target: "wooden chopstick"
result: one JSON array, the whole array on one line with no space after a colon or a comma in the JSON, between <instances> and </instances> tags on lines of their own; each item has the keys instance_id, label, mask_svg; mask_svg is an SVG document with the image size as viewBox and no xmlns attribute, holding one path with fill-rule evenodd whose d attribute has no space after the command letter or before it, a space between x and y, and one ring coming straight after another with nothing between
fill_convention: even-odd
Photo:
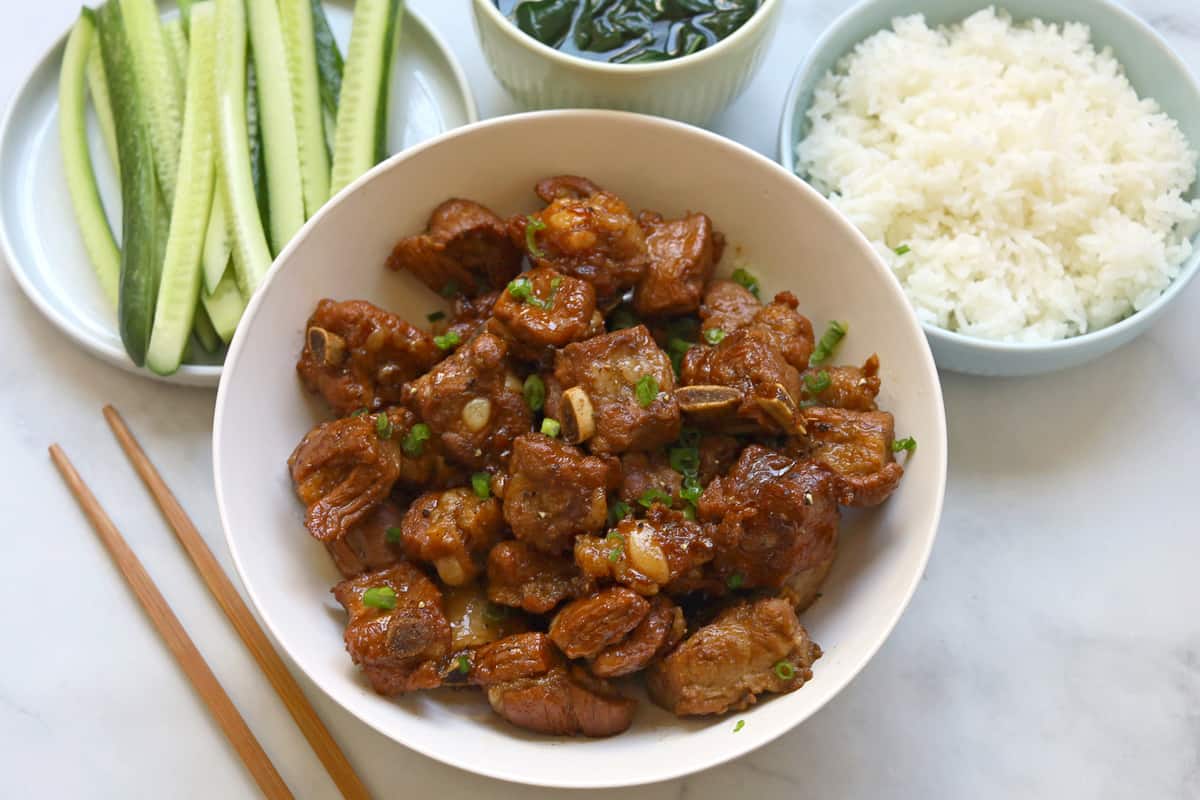
<instances>
[{"instance_id":1,"label":"wooden chopstick","mask_svg":"<svg viewBox=\"0 0 1200 800\"><path fill-rule=\"evenodd\" d=\"M134 553L73 466L59 445L55 444L49 448L50 456L104 545L171 652L216 719L228 739L240 756L265 796L272 799L287 799L293 796L230 699Z\"/></svg>"},{"instance_id":2,"label":"wooden chopstick","mask_svg":"<svg viewBox=\"0 0 1200 800\"><path fill-rule=\"evenodd\" d=\"M349 800L368 800L370 795L341 750L309 703L199 532L114 407L106 404L103 413L125 453L152 495L209 589L274 688L343 796Z\"/></svg>"}]
</instances>

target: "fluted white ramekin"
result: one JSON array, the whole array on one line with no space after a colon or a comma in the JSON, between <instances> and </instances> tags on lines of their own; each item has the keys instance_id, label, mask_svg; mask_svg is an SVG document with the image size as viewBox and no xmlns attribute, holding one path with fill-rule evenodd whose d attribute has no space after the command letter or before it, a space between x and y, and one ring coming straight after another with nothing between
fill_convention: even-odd
<instances>
[{"instance_id":1,"label":"fluted white ramekin","mask_svg":"<svg viewBox=\"0 0 1200 800\"><path fill-rule=\"evenodd\" d=\"M473 0L475 23L483 51L497 79L517 102L531 109L581 107L617 109L653 114L701 125L730 103L745 87L759 65L778 20L783 0L764 0L755 14L740 29L711 47L682 58L646 64L618 64L589 60L560 52L522 32L498 10L493 0Z\"/></svg>"}]
</instances>

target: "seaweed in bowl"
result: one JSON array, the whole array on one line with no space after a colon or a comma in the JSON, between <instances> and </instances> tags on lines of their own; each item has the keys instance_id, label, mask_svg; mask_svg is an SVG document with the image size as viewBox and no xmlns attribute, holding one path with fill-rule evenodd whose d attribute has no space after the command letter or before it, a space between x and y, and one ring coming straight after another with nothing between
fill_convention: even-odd
<instances>
[{"instance_id":1,"label":"seaweed in bowl","mask_svg":"<svg viewBox=\"0 0 1200 800\"><path fill-rule=\"evenodd\" d=\"M760 0L495 0L497 7L517 28L543 44L573 56L618 64L654 63L692 55L726 38L744 25L759 8Z\"/></svg>"}]
</instances>

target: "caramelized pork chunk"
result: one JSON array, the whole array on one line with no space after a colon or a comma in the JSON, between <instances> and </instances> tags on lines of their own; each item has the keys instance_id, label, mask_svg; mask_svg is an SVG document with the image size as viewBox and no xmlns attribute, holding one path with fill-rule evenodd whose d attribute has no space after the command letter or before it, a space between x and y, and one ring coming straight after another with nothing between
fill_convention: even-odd
<instances>
[{"instance_id":1,"label":"caramelized pork chunk","mask_svg":"<svg viewBox=\"0 0 1200 800\"><path fill-rule=\"evenodd\" d=\"M548 267L588 282L594 287L598 300L603 304L637 283L645 272L648 260L645 236L628 206L618 197L571 176L563 176L539 183L539 191L545 189L552 198L547 207L533 215L519 215L510 220L508 230L513 244L524 249L536 266ZM589 187L596 190L586 196L580 193Z\"/></svg>"},{"instance_id":2,"label":"caramelized pork chunk","mask_svg":"<svg viewBox=\"0 0 1200 800\"><path fill-rule=\"evenodd\" d=\"M591 285L584 281L566 276L547 268L538 268L519 275L499 297L494 308L496 330L516 343L513 350L527 360L538 360L551 348L558 348L587 337L595 332L596 314L595 293Z\"/></svg>"},{"instance_id":3,"label":"caramelized pork chunk","mask_svg":"<svg viewBox=\"0 0 1200 800\"><path fill-rule=\"evenodd\" d=\"M433 564L441 581L449 586L460 586L474 579L481 571L487 552L503 535L503 525L500 504L495 498L481 499L471 489L458 488L445 491L424 493L414 501L403 518L402 533L404 550L409 559Z\"/></svg>"},{"instance_id":4,"label":"caramelized pork chunk","mask_svg":"<svg viewBox=\"0 0 1200 800\"><path fill-rule=\"evenodd\" d=\"M697 570L713 558L715 544L702 526L687 519L682 513L668 509L661 504L655 504L649 510L645 519L624 519L604 538L588 536L576 539L575 558L584 573L598 580L612 580L643 595L654 595L661 590L674 591L676 582L688 581Z\"/></svg>"},{"instance_id":5,"label":"caramelized pork chunk","mask_svg":"<svg viewBox=\"0 0 1200 800\"><path fill-rule=\"evenodd\" d=\"M532 417L509 367L507 344L491 334L483 333L460 347L455 353L409 386L406 401L439 438L444 451L449 458L470 469L500 466L507 462L515 438L530 429Z\"/></svg>"},{"instance_id":6,"label":"caramelized pork chunk","mask_svg":"<svg viewBox=\"0 0 1200 800\"><path fill-rule=\"evenodd\" d=\"M556 354L555 378L563 390L565 399L578 392L586 401L585 413L594 432L587 443L593 453L620 453L633 450L650 450L670 443L678 437L680 426L680 411L673 394L675 387L674 373L669 357L659 348L643 324L569 345Z\"/></svg>"},{"instance_id":7,"label":"caramelized pork chunk","mask_svg":"<svg viewBox=\"0 0 1200 800\"><path fill-rule=\"evenodd\" d=\"M742 450L742 443L733 436L718 434L706 434L701 437L698 444L700 460L698 475L700 483L705 486L717 477L725 474L736 462Z\"/></svg>"},{"instance_id":8,"label":"caramelized pork chunk","mask_svg":"<svg viewBox=\"0 0 1200 800\"><path fill-rule=\"evenodd\" d=\"M440 684L439 661L449 653L451 638L450 628L442 609L442 597L435 585L412 565L401 562L386 569L361 575L338 584L332 591L349 616L345 636L346 648L355 664L361 667L376 692L386 696L419 689L434 688Z\"/></svg>"},{"instance_id":9,"label":"caramelized pork chunk","mask_svg":"<svg viewBox=\"0 0 1200 800\"><path fill-rule=\"evenodd\" d=\"M812 642L787 601L773 597L725 609L712 623L699 629L662 660L651 665L647 674L647 686L654 702L681 716L715 714L747 708L763 693L788 693L801 687L812 676L811 665L820 655L820 648Z\"/></svg>"},{"instance_id":10,"label":"caramelized pork chunk","mask_svg":"<svg viewBox=\"0 0 1200 800\"><path fill-rule=\"evenodd\" d=\"M878 374L880 363L877 355L871 355L861 367L846 366L812 367L805 371L802 376L804 383L802 400L825 406L853 411L873 411L877 409L876 398L881 388L881 381Z\"/></svg>"},{"instance_id":11,"label":"caramelized pork chunk","mask_svg":"<svg viewBox=\"0 0 1200 800\"><path fill-rule=\"evenodd\" d=\"M385 500L350 529L345 536L326 541L325 546L339 571L347 578L369 571L379 570L394 564L402 558L402 551L397 534L404 513L398 505L390 500Z\"/></svg>"},{"instance_id":12,"label":"caramelized pork chunk","mask_svg":"<svg viewBox=\"0 0 1200 800\"><path fill-rule=\"evenodd\" d=\"M711 219L703 213L696 213L677 220L666 220L656 212L642 212L637 219L646 233L646 245L649 259L646 273L635 289L633 303L635 310L646 317L687 314L698 310L704 288L721 256L724 245L723 237L714 231Z\"/></svg>"},{"instance_id":13,"label":"caramelized pork chunk","mask_svg":"<svg viewBox=\"0 0 1200 800\"><path fill-rule=\"evenodd\" d=\"M795 574L831 559L835 548L839 517L833 478L824 468L810 462L801 462L758 445L746 447L730 474L712 481L698 500L699 520L710 524L716 548L713 566L723 581L738 576L734 581L747 588L780 588Z\"/></svg>"},{"instance_id":14,"label":"caramelized pork chunk","mask_svg":"<svg viewBox=\"0 0 1200 800\"><path fill-rule=\"evenodd\" d=\"M658 493L671 498L674 504L678 504L683 475L672 468L667 455L661 451L624 453L621 457L622 482L619 492L620 500L633 507L643 498Z\"/></svg>"},{"instance_id":15,"label":"caramelized pork chunk","mask_svg":"<svg viewBox=\"0 0 1200 800\"><path fill-rule=\"evenodd\" d=\"M437 470L437 457L432 451L411 457L403 454L400 443L415 423L413 415L404 408L392 408L377 414L348 417L320 424L307 434L290 456L288 464L297 494L307 508L306 525L313 536L326 544L343 539L385 500L396 483L417 483L428 481Z\"/></svg>"},{"instance_id":16,"label":"caramelized pork chunk","mask_svg":"<svg viewBox=\"0 0 1200 800\"><path fill-rule=\"evenodd\" d=\"M404 384L419 377L442 357L430 334L365 301L336 301L325 299L320 301L306 325L305 345L297 365L297 370L304 385L311 391L322 396L335 415L344 416L360 409L375 410L400 402Z\"/></svg>"},{"instance_id":17,"label":"caramelized pork chunk","mask_svg":"<svg viewBox=\"0 0 1200 800\"><path fill-rule=\"evenodd\" d=\"M708 282L700 308L700 314L703 330L719 329L727 334L747 326L762 308L762 304L756 296L743 286L731 280L719 279Z\"/></svg>"},{"instance_id":18,"label":"caramelized pork chunk","mask_svg":"<svg viewBox=\"0 0 1200 800\"><path fill-rule=\"evenodd\" d=\"M584 454L575 447L539 433L520 436L514 443L509 479L504 490L503 505L504 518L518 539L547 554L570 552L575 535L598 531L604 526L607 516L606 489L619 481L619 471L614 462Z\"/></svg>"},{"instance_id":19,"label":"caramelized pork chunk","mask_svg":"<svg viewBox=\"0 0 1200 800\"><path fill-rule=\"evenodd\" d=\"M639 625L649 611L650 604L638 594L624 587L613 587L569 603L557 613L550 624L549 637L570 658L592 658L608 647L620 641Z\"/></svg>"},{"instance_id":20,"label":"caramelized pork chunk","mask_svg":"<svg viewBox=\"0 0 1200 800\"><path fill-rule=\"evenodd\" d=\"M557 666L543 675L494 685L487 690L488 702L498 714L516 726L548 735L582 735L592 737L611 736L622 732L630 726L636 706L635 700L623 697L604 681L593 677L578 666L567 667Z\"/></svg>"},{"instance_id":21,"label":"caramelized pork chunk","mask_svg":"<svg viewBox=\"0 0 1200 800\"><path fill-rule=\"evenodd\" d=\"M638 625L621 641L605 648L590 662L589 668L594 676L605 678L621 677L640 671L674 647L683 637L686 630L686 623L681 609L664 597L659 596L650 600L650 610Z\"/></svg>"},{"instance_id":22,"label":"caramelized pork chunk","mask_svg":"<svg viewBox=\"0 0 1200 800\"><path fill-rule=\"evenodd\" d=\"M477 648L469 655L470 667L467 678L472 684L487 687L520 679L543 675L564 662L562 656L546 634L539 632L526 632L505 637Z\"/></svg>"},{"instance_id":23,"label":"caramelized pork chunk","mask_svg":"<svg viewBox=\"0 0 1200 800\"><path fill-rule=\"evenodd\" d=\"M750 326L763 330L787 362L797 370L807 369L814 347L814 335L811 323L807 318L797 312L798 299L791 292L781 292L775 296L772 302L764 306L755 316Z\"/></svg>"},{"instance_id":24,"label":"caramelized pork chunk","mask_svg":"<svg viewBox=\"0 0 1200 800\"><path fill-rule=\"evenodd\" d=\"M445 201L434 210L424 233L404 238L396 245L387 262L389 269L409 271L431 289L446 296L464 294L472 296L505 285L520 270L521 250L509 240L504 221L487 208L473 201L455 198Z\"/></svg>"},{"instance_id":25,"label":"caramelized pork chunk","mask_svg":"<svg viewBox=\"0 0 1200 800\"><path fill-rule=\"evenodd\" d=\"M679 401L685 414L697 424L735 432L797 433L803 428L796 398L800 396L801 386L800 374L784 357L769 333L761 327L752 325L726 335L715 347L691 347L683 357L681 372L682 383L690 389L681 395ZM715 401L705 397L697 401L693 394L697 389L690 387L722 387L731 391L726 398L718 392Z\"/></svg>"},{"instance_id":26,"label":"caramelized pork chunk","mask_svg":"<svg viewBox=\"0 0 1200 800\"><path fill-rule=\"evenodd\" d=\"M814 406L803 410L808 432L807 439L799 439L794 446L801 455L810 458L836 476L838 502L845 506L866 507L878 505L888 498L897 487L903 475L903 467L893 459L892 444L894 437L894 419L891 413L878 411L862 412Z\"/></svg>"},{"instance_id":27,"label":"caramelized pork chunk","mask_svg":"<svg viewBox=\"0 0 1200 800\"><path fill-rule=\"evenodd\" d=\"M456 336L460 342L468 342L482 332L492 319L492 311L503 290L494 290L472 297L460 295L454 299L451 318L444 325L444 332ZM443 325L435 325L434 331L442 331Z\"/></svg>"},{"instance_id":28,"label":"caramelized pork chunk","mask_svg":"<svg viewBox=\"0 0 1200 800\"><path fill-rule=\"evenodd\" d=\"M581 597L592 592L596 584L591 578L583 574L570 558L543 554L521 541L505 541L495 546L489 553L487 567L488 596L492 602L504 606L521 608L528 612L538 614L549 612L565 599Z\"/></svg>"}]
</instances>

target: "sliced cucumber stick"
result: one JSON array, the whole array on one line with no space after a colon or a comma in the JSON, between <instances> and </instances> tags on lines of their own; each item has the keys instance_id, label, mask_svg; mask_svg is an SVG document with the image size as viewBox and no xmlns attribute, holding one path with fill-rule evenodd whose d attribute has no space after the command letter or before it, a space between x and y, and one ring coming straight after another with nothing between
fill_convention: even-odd
<instances>
[{"instance_id":1,"label":"sliced cucumber stick","mask_svg":"<svg viewBox=\"0 0 1200 800\"><path fill-rule=\"evenodd\" d=\"M174 69L174 76L178 85L178 95L186 100L186 80L188 69L189 55L188 50L189 46L181 18L177 17L162 23L163 35L168 47Z\"/></svg>"},{"instance_id":2,"label":"sliced cucumber stick","mask_svg":"<svg viewBox=\"0 0 1200 800\"><path fill-rule=\"evenodd\" d=\"M296 131L306 218L311 217L329 196L330 165L326 142L312 9L310 0L280 0L280 12Z\"/></svg>"},{"instance_id":3,"label":"sliced cucumber stick","mask_svg":"<svg viewBox=\"0 0 1200 800\"><path fill-rule=\"evenodd\" d=\"M171 374L179 368L194 324L194 316L201 285L201 258L212 201L214 173L213 118L214 109L216 49L214 8L210 2L199 2L192 7L190 18L191 41L187 75L187 90L180 154L180 166L152 332L146 365L157 374Z\"/></svg>"},{"instance_id":4,"label":"sliced cucumber stick","mask_svg":"<svg viewBox=\"0 0 1200 800\"><path fill-rule=\"evenodd\" d=\"M203 272L205 290L210 292L215 291L217 285L228 269L232 244L225 207L225 190L222 178L217 173L202 256Z\"/></svg>"},{"instance_id":5,"label":"sliced cucumber stick","mask_svg":"<svg viewBox=\"0 0 1200 800\"><path fill-rule=\"evenodd\" d=\"M379 91L379 99L376 106L375 145L374 157L372 166L386 159L388 155L388 127L390 106L392 67L396 51L398 49L403 20L404 10L403 1L397 3L397 9L389 18L389 27L386 37Z\"/></svg>"},{"instance_id":6,"label":"sliced cucumber stick","mask_svg":"<svg viewBox=\"0 0 1200 800\"><path fill-rule=\"evenodd\" d=\"M331 180L331 193L336 193L374 166L379 148L378 136L380 104L386 102L388 84L385 68L389 65L396 17L403 12L403 0L358 0L355 5L351 36L342 79L335 135Z\"/></svg>"},{"instance_id":7,"label":"sliced cucumber stick","mask_svg":"<svg viewBox=\"0 0 1200 800\"><path fill-rule=\"evenodd\" d=\"M258 207L250 164L250 150L247 125L246 71L247 67L246 48L247 37L245 11L242 0L215 0L217 13L217 62L221 67L217 77L217 108L220 172L225 189L225 206L234 245L234 263L239 272L239 278L248 293L252 293L259 285L271 263L271 257Z\"/></svg>"},{"instance_id":8,"label":"sliced cucumber stick","mask_svg":"<svg viewBox=\"0 0 1200 800\"><path fill-rule=\"evenodd\" d=\"M320 87L322 103L326 116L336 119L344 66L343 58L331 29L323 7L323 0L310 0L318 70L320 75ZM333 126L329 124L327 133L332 133Z\"/></svg>"},{"instance_id":9,"label":"sliced cucumber stick","mask_svg":"<svg viewBox=\"0 0 1200 800\"><path fill-rule=\"evenodd\" d=\"M247 304L246 298L240 290L234 276L234 270L228 270L213 293L202 292L201 301L217 333L226 344L230 342Z\"/></svg>"},{"instance_id":10,"label":"sliced cucumber stick","mask_svg":"<svg viewBox=\"0 0 1200 800\"><path fill-rule=\"evenodd\" d=\"M122 211L123 221L118 320L122 341L132 361L139 366L144 364L150 337L166 238L167 211L157 184L148 113L134 71L133 51L128 37L121 5L109 1L97 13L98 30L111 99L121 167Z\"/></svg>"},{"instance_id":11,"label":"sliced cucumber stick","mask_svg":"<svg viewBox=\"0 0 1200 800\"><path fill-rule=\"evenodd\" d=\"M86 108L85 85L89 55L97 46L95 15L85 7L70 34L64 54L59 86L59 134L65 174L84 244L97 275L102 289L114 309L119 305L120 254L103 208L88 147L85 112Z\"/></svg>"},{"instance_id":12,"label":"sliced cucumber stick","mask_svg":"<svg viewBox=\"0 0 1200 800\"><path fill-rule=\"evenodd\" d=\"M176 79L171 55L154 0L119 0L126 33L127 46L132 50L132 59L135 78L145 109L154 156L155 172L169 207L173 201L178 170L183 108L182 83Z\"/></svg>"},{"instance_id":13,"label":"sliced cucumber stick","mask_svg":"<svg viewBox=\"0 0 1200 800\"><path fill-rule=\"evenodd\" d=\"M105 147L114 169L119 173L119 159L115 125L103 59L98 43L89 50L87 62L87 80L93 108L96 115ZM94 14L88 8L86 14Z\"/></svg>"},{"instance_id":14,"label":"sliced cucumber stick","mask_svg":"<svg viewBox=\"0 0 1200 800\"><path fill-rule=\"evenodd\" d=\"M247 0L249 29L258 85L258 97L267 175L270 237L273 253L278 253L304 223L305 217L297 127L293 110L286 53L277 0Z\"/></svg>"},{"instance_id":15,"label":"sliced cucumber stick","mask_svg":"<svg viewBox=\"0 0 1200 800\"><path fill-rule=\"evenodd\" d=\"M222 342L215 329L202 303L198 303L195 309L195 317L194 332L202 348L209 354L214 354L221 346Z\"/></svg>"}]
</instances>

